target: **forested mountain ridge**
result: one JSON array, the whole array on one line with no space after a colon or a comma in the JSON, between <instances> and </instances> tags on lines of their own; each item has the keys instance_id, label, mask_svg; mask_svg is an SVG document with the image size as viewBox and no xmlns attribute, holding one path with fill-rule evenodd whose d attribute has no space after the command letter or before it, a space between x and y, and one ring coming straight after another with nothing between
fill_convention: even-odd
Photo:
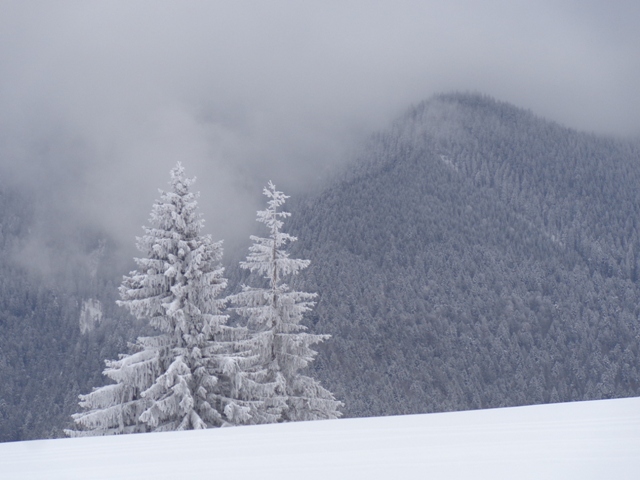
<instances>
[{"instance_id":1,"label":"forested mountain ridge","mask_svg":"<svg viewBox=\"0 0 640 480\"><path fill-rule=\"evenodd\" d=\"M346 416L400 414L639 395L638 319L640 299L637 271L640 147L635 143L576 132L481 95L454 94L438 96L413 108L388 131L374 137L356 165L318 196L300 201L292 216L294 233L299 236L299 255L312 259L304 288L321 293L313 321L333 338L321 347L316 373L345 404Z\"/></svg>"},{"instance_id":2,"label":"forested mountain ridge","mask_svg":"<svg viewBox=\"0 0 640 480\"><path fill-rule=\"evenodd\" d=\"M287 231L298 237L290 257L312 260L310 265L296 280L295 289L318 293L318 303L306 320L311 333L333 334L321 345L311 373L344 404L344 416L389 415L640 395L640 290L638 212L640 205L640 143L577 132L490 98L467 93L437 96L410 109L387 130L373 136L357 159L317 193L290 198ZM77 395L104 384L104 359L115 359L144 329L115 304L118 286L132 259L120 259L108 233L68 222L75 230L47 237L45 245L54 260L51 277L32 269L37 208L28 192L0 188L0 441L60 436L78 408ZM246 279L232 253L223 258L231 295ZM98 323L91 319L96 308L102 317Z\"/></svg>"}]
</instances>

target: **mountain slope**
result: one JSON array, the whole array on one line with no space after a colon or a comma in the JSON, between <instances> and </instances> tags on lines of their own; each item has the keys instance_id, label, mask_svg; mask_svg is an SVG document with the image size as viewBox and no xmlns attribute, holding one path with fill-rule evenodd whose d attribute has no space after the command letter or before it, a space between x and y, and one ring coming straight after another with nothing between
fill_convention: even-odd
<instances>
[{"instance_id":1,"label":"mountain slope","mask_svg":"<svg viewBox=\"0 0 640 480\"><path fill-rule=\"evenodd\" d=\"M640 399L628 399L428 415L305 422L209 430L22 442L0 444L0 470L6 478L31 480L56 478L73 479L208 479L214 477L239 479L325 479L329 478L404 479L563 479L570 478L591 479L614 478L621 480L635 479L640 465Z\"/></svg>"},{"instance_id":2,"label":"mountain slope","mask_svg":"<svg viewBox=\"0 0 640 480\"><path fill-rule=\"evenodd\" d=\"M437 97L412 109L388 131L375 137L355 166L321 194L301 201L293 211L292 230L300 239L297 254L312 261L303 288L321 293L312 321L317 331L334 335L322 346L315 372L346 406L346 416L385 415L468 409L629 396L640 394L638 332L640 293L637 270L640 151L638 144L575 132L539 118L526 111L477 95L454 94Z\"/></svg>"}]
</instances>

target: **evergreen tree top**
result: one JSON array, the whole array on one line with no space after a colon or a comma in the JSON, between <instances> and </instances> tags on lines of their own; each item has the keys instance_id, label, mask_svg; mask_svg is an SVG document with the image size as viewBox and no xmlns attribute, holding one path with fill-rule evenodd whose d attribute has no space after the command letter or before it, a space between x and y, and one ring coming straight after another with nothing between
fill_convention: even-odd
<instances>
[{"instance_id":1,"label":"evergreen tree top","mask_svg":"<svg viewBox=\"0 0 640 480\"><path fill-rule=\"evenodd\" d=\"M257 212L257 221L265 224L269 228L272 235L273 235L280 231L283 225L283 221L281 220L290 216L290 212L278 211L278 210L286 201L290 197L279 191L277 191L275 186L272 181L268 181L268 186L263 188L263 194L271 199L267 203L267 209L263 210Z\"/></svg>"},{"instance_id":2,"label":"evergreen tree top","mask_svg":"<svg viewBox=\"0 0 640 480\"><path fill-rule=\"evenodd\" d=\"M273 182L269 181L267 186L263 190L263 194L269 198L266 210L258 210L256 221L264 223L269 230L269 236L265 238L251 235L250 239L254 242L246 261L240 262L240 266L253 272L257 272L269 280L272 288L277 288L283 275L297 274L299 270L306 268L309 264L309 260L291 259L284 247L288 242L295 242L298 238L282 231L283 220L292 214L288 212L278 210L289 197L282 192L277 190Z\"/></svg>"},{"instance_id":3,"label":"evergreen tree top","mask_svg":"<svg viewBox=\"0 0 640 480\"><path fill-rule=\"evenodd\" d=\"M177 162L176 166L170 171L171 181L169 182L171 186L172 185L174 193L183 196L189 194L189 187L196 181L196 177L188 178L185 177L185 170L181 162Z\"/></svg>"},{"instance_id":4,"label":"evergreen tree top","mask_svg":"<svg viewBox=\"0 0 640 480\"><path fill-rule=\"evenodd\" d=\"M172 191L159 190L161 197L154 203L149 220L151 227L144 227L146 236L172 238L180 238L186 240L193 239L199 236L204 224L201 214L197 213L197 200L199 192L190 192L190 186L195 182L196 178L186 178L183 165L179 161L170 173L171 177L169 183ZM143 237L138 239L139 249L147 254L147 248Z\"/></svg>"}]
</instances>

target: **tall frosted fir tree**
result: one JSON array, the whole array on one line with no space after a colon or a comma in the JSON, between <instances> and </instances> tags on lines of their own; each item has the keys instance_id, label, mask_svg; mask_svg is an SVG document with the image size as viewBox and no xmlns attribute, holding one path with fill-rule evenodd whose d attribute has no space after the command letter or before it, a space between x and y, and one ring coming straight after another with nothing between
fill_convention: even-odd
<instances>
[{"instance_id":1,"label":"tall frosted fir tree","mask_svg":"<svg viewBox=\"0 0 640 480\"><path fill-rule=\"evenodd\" d=\"M259 367L266 372L266 380L277 385L274 393L265 400L265 405L280 412L278 421L297 421L338 418L341 414L338 409L342 404L316 380L300 372L315 358L316 352L309 347L326 339L328 335L309 334L301 323L304 314L313 307L316 294L292 290L283 280L299 273L310 264L308 260L290 258L284 246L297 239L282 231L283 221L290 213L279 210L288 197L276 189L272 182L262 191L269 199L267 209L257 212L257 221L266 225L270 235L265 238L250 236L254 243L246 260L240 266L263 277L266 286L260 288L244 286L241 292L229 298L235 306L234 310L247 319L249 330L253 332L254 350L259 360Z\"/></svg>"},{"instance_id":2,"label":"tall frosted fir tree","mask_svg":"<svg viewBox=\"0 0 640 480\"><path fill-rule=\"evenodd\" d=\"M120 290L121 299L118 303L139 319L147 319L159 335L138 338L131 354L121 355L119 360L108 361L104 374L115 382L80 397L84 412L72 416L81 429L67 432L71 436L98 435L139 432L196 429L251 422L251 411L260 411L261 403L240 400L254 396L256 392L244 393L242 389L251 384L250 379L243 380L243 366L248 360L246 350L235 340L245 336L245 331L226 326L225 300L218 297L227 284L220 262L222 255L221 242L213 242L210 236L200 234L204 223L197 211L197 195L188 190L194 179L185 178L183 166L179 163L171 172L171 192L161 192L161 199L153 205L150 220L151 227L145 227L145 235L137 238L137 247L145 256L135 259L138 269L124 277ZM262 394L273 392L267 386L262 388Z\"/></svg>"}]
</instances>

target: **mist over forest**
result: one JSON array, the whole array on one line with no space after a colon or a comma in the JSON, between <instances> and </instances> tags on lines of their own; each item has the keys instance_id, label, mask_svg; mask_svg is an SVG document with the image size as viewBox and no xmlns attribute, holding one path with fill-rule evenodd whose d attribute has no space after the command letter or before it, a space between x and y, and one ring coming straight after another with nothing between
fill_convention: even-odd
<instances>
[{"instance_id":1,"label":"mist over forest","mask_svg":"<svg viewBox=\"0 0 640 480\"><path fill-rule=\"evenodd\" d=\"M314 188L353 157L371 132L382 130L409 106L442 92L482 92L577 129L618 136L640 136L640 65L637 53L640 37L634 21L640 14L636 2L618 2L615 9L594 2L546 1L531 4L496 1L482 5L463 0L446 3L405 0L391 4L356 1L344 5L310 6L282 0L265 6L242 0L231 5L205 2L101 2L94 4L71 0L30 3L6 0L0 8L0 166L2 181L41 199L36 213L43 222L39 244L47 244L50 231L62 236L71 228L60 224L71 216L92 227L106 229L134 254L132 245L160 188L166 186L166 173L180 160L199 181L208 232L231 245L245 238L254 226L253 213L261 205L260 191L269 179L291 195Z\"/></svg>"},{"instance_id":2,"label":"mist over forest","mask_svg":"<svg viewBox=\"0 0 640 480\"><path fill-rule=\"evenodd\" d=\"M344 403L346 417L420 413L633 396L639 395L638 373L640 296L638 268L639 241L637 215L640 204L636 187L640 174L640 142L578 132L486 96L474 94L439 95L410 109L386 130L372 136L353 162L319 188L291 199L286 229L298 237L291 256L312 260L308 270L295 279L294 287L319 294L318 303L305 321L311 332L333 336L317 347L319 354L309 371ZM72 222L75 241L47 244L54 256L46 270L29 268L43 253L31 244L31 227L37 224L36 203L21 192L5 188L2 192L2 303L2 440L56 437L71 424L69 415L77 410L77 395L104 384L103 361L124 352L136 336L152 330L115 306L118 286L132 259L123 257L116 238L105 231ZM236 264L247 252L230 248L223 260L229 282L229 295L251 280Z\"/></svg>"}]
</instances>

